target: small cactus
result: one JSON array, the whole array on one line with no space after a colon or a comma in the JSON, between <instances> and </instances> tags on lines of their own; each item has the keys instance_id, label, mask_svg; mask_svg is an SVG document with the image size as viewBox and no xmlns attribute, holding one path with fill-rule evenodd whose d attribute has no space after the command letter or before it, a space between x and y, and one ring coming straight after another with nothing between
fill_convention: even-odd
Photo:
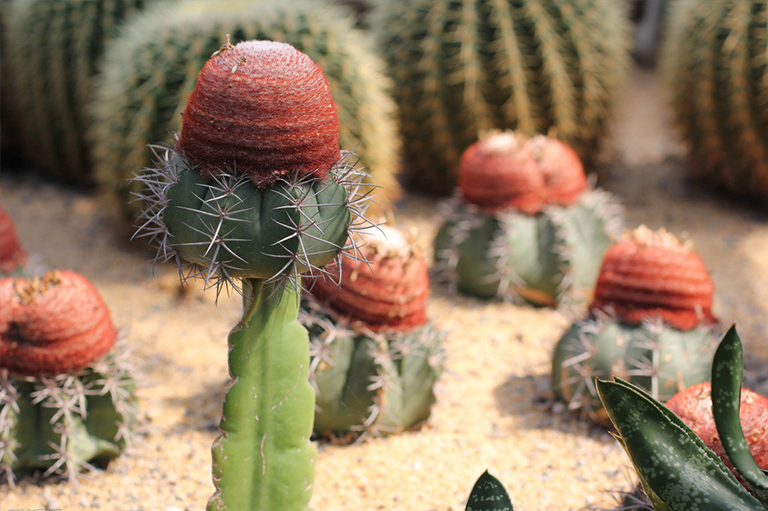
<instances>
[{"instance_id":1,"label":"small cactus","mask_svg":"<svg viewBox=\"0 0 768 511\"><path fill-rule=\"evenodd\" d=\"M332 276L314 281L303 304L299 319L309 331L311 356L310 380L318 391L314 430L318 435L363 436L397 433L427 419L435 399L433 387L442 370L444 357L442 334L429 325L424 308L430 290L425 260L413 251L400 232L390 226L382 226L379 232L369 229L367 244L360 249L368 263L344 258L340 267L331 267Z\"/></svg>"},{"instance_id":2,"label":"small cactus","mask_svg":"<svg viewBox=\"0 0 768 511\"><path fill-rule=\"evenodd\" d=\"M560 138L573 147L582 159L593 162L613 103L629 64L630 32L623 2L608 0L374 0L369 22L377 36L395 82L394 96L400 108L400 121L404 142L405 177L416 188L434 194L448 194L457 183L459 155L488 129L513 129L530 136L555 128Z\"/></svg>"},{"instance_id":3,"label":"small cactus","mask_svg":"<svg viewBox=\"0 0 768 511\"><path fill-rule=\"evenodd\" d=\"M568 146L553 138L541 136L530 138L510 132L491 134L470 146L461 158L458 196L444 203L445 220L434 241L435 266L438 278L465 293L484 298L500 297L507 300L553 306L563 302L581 302L589 299L603 254L619 231L622 223L620 209L608 192L589 189L581 162Z\"/></svg>"},{"instance_id":4,"label":"small cactus","mask_svg":"<svg viewBox=\"0 0 768 511\"><path fill-rule=\"evenodd\" d=\"M79 471L116 458L124 449L134 418L133 380L128 367L125 348L112 324L108 311L97 290L85 277L70 271L54 271L33 279L7 277L0 279L0 475L12 485L17 475L40 470L46 475L59 475L73 480Z\"/></svg>"},{"instance_id":5,"label":"small cactus","mask_svg":"<svg viewBox=\"0 0 768 511\"><path fill-rule=\"evenodd\" d=\"M614 375L642 387L656 399L665 401L684 388L707 380L717 339L716 321L711 312L713 285L701 258L677 238L664 230L654 232L642 225L606 251L597 281L594 299L589 309L590 317L574 322L557 344L552 363L552 386L557 396L569 403L569 407L606 424L607 418L595 386L595 378L607 379Z\"/></svg>"},{"instance_id":6,"label":"small cactus","mask_svg":"<svg viewBox=\"0 0 768 511\"><path fill-rule=\"evenodd\" d=\"M28 255L19 242L18 235L12 219L8 213L0 206L0 275L5 274L9 274L23 266L28 261Z\"/></svg>"}]
</instances>

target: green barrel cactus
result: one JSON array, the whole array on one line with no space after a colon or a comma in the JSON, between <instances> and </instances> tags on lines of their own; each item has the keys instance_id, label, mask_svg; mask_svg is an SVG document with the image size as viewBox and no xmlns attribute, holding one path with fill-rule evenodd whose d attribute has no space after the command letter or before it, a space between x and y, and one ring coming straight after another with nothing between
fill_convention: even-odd
<instances>
[{"instance_id":1,"label":"green barrel cactus","mask_svg":"<svg viewBox=\"0 0 768 511\"><path fill-rule=\"evenodd\" d=\"M85 135L91 121L86 108L93 98L93 79L98 71L101 56L107 43L117 34L121 24L154 0L21 0L13 2L9 11L3 43L7 46L3 53L8 61L4 69L9 73L12 90L13 106L17 112L21 141L28 156L46 172L61 180L78 183L92 183L92 164L89 145Z\"/></svg>"},{"instance_id":2,"label":"green barrel cactus","mask_svg":"<svg viewBox=\"0 0 768 511\"><path fill-rule=\"evenodd\" d=\"M400 232L389 226L368 229L367 244L360 249L367 262L344 259L332 278L315 281L304 298L299 320L308 329L310 337L310 380L317 392L314 430L318 435L356 439L404 431L426 420L435 401L434 385L442 371L444 359L443 334L428 321L424 309L429 290L428 272L424 258L417 255L407 243Z\"/></svg>"},{"instance_id":3,"label":"green barrel cactus","mask_svg":"<svg viewBox=\"0 0 768 511\"><path fill-rule=\"evenodd\" d=\"M178 131L188 96L194 87L199 69L229 34L232 42L253 39L269 39L288 43L310 56L323 70L329 81L340 120L341 146L359 154L360 165L371 174L366 180L377 186L372 192L382 213L400 193L396 177L400 142L397 133L394 102L389 95L390 81L384 73L384 63L374 52L368 35L354 28L354 17L345 7L314 1L275 2L264 0L249 1L241 0L186 0L158 5L134 19L106 52L92 107L94 123L90 131L99 183L119 201L128 216L134 217L141 208L141 203L131 203L131 193L139 189L128 181L135 169L151 166L153 155L147 144L171 143L171 132Z\"/></svg>"},{"instance_id":4,"label":"green barrel cactus","mask_svg":"<svg viewBox=\"0 0 768 511\"><path fill-rule=\"evenodd\" d=\"M136 177L146 206L137 235L149 237L158 247L157 259L176 259L184 279L196 276L219 291L229 283L243 294L244 315L229 335L229 368L231 379L227 386L219 436L212 447L214 494L208 504L208 510L243 509L307 510L312 490L316 449L310 442L316 396L309 382L309 342L307 332L297 321L301 279L321 275L327 263L339 258L342 250L357 243L356 229L368 222L363 213L368 197L358 195L360 172L345 161L339 147L339 119L328 82L321 68L307 56L284 42L246 41L235 46L228 43L217 49L202 69L183 112L182 128L175 145L158 151L158 168L147 168Z\"/></svg>"},{"instance_id":5,"label":"green barrel cactus","mask_svg":"<svg viewBox=\"0 0 768 511\"><path fill-rule=\"evenodd\" d=\"M484 131L491 129L514 129L529 135L556 130L557 136L574 147L579 155L588 162L593 160L616 94L629 63L630 31L624 3L611 0L384 0L376 2L369 24L377 34L395 83L395 98L399 106L404 146L405 177L420 190L438 194L448 194L457 181L459 156Z\"/></svg>"},{"instance_id":6,"label":"green barrel cactus","mask_svg":"<svg viewBox=\"0 0 768 511\"><path fill-rule=\"evenodd\" d=\"M442 203L445 219L434 240L435 273L438 279L464 293L483 298L500 298L518 303L525 302L551 306L589 301L603 254L620 230L623 222L620 207L609 193L589 187L580 161L567 146L557 140L541 136L532 139L508 132L491 135L470 146L464 154L460 166L460 188L457 196Z\"/></svg>"},{"instance_id":7,"label":"green barrel cactus","mask_svg":"<svg viewBox=\"0 0 768 511\"><path fill-rule=\"evenodd\" d=\"M666 40L662 49L662 63L665 76L671 89L674 118L689 149L690 168L695 179L732 194L760 201L768 197L768 92L765 86L768 43L764 28L768 18L768 5L765 1L693 0L671 1Z\"/></svg>"},{"instance_id":8,"label":"green barrel cactus","mask_svg":"<svg viewBox=\"0 0 768 511\"><path fill-rule=\"evenodd\" d=\"M73 480L84 469L92 470L119 456L125 447L135 420L134 382L125 343L114 329L107 308L93 285L80 275L67 271L52 271L39 278L0 278L0 477L11 485L19 475L37 472Z\"/></svg>"}]
</instances>

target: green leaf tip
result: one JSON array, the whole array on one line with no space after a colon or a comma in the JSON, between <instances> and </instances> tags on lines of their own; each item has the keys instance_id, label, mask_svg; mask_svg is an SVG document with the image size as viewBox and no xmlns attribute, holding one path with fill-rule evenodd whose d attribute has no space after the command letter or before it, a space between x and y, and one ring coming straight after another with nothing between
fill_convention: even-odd
<instances>
[{"instance_id":1,"label":"green leaf tip","mask_svg":"<svg viewBox=\"0 0 768 511\"><path fill-rule=\"evenodd\" d=\"M509 495L501 482L493 476L486 470L477 480L471 492L466 505L465 511L513 511L513 507Z\"/></svg>"}]
</instances>

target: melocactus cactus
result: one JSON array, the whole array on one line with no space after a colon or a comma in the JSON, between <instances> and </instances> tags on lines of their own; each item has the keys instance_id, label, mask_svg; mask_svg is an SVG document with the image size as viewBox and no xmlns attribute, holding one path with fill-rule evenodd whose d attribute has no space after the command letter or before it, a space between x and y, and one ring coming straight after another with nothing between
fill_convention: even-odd
<instances>
[{"instance_id":1,"label":"melocactus cactus","mask_svg":"<svg viewBox=\"0 0 768 511\"><path fill-rule=\"evenodd\" d=\"M690 170L695 178L717 189L723 189L732 194L763 202L768 195L768 132L766 128L768 105L765 100L766 39L763 28L768 3L762 0L746 0L738 2L727 0L681 0L670 2L667 35L663 44L663 71L671 89L674 118L689 149Z\"/></svg>"},{"instance_id":2,"label":"melocactus cactus","mask_svg":"<svg viewBox=\"0 0 768 511\"><path fill-rule=\"evenodd\" d=\"M425 306L429 293L428 271L424 258L416 254L400 232L393 227L381 226L379 231L371 228L361 251L367 262L351 259L343 259L341 265L329 268L333 275L314 281L304 302L299 319L309 331L311 356L310 380L318 391L314 430L318 435L371 435L397 433L427 419L435 399L433 387L442 370L444 356L441 334L428 322Z\"/></svg>"},{"instance_id":3,"label":"melocactus cactus","mask_svg":"<svg viewBox=\"0 0 768 511\"><path fill-rule=\"evenodd\" d=\"M498 297L518 302L524 299L533 303L553 306L566 301L585 301L589 299L603 254L620 230L622 222L619 206L607 192L590 189L580 160L567 145L551 137L539 136L530 138L512 132L492 133L469 147L461 158L458 196L444 204L445 220L434 241L435 266L438 278L455 286L459 291L484 298Z\"/></svg>"},{"instance_id":4,"label":"melocactus cactus","mask_svg":"<svg viewBox=\"0 0 768 511\"><path fill-rule=\"evenodd\" d=\"M175 258L184 269L218 288L240 277L244 304L243 318L229 336L229 365L232 381L228 384L221 423L221 435L213 446L213 477L216 490L208 505L208 509L256 509L305 510L310 501L316 452L310 441L315 395L309 383L309 343L306 331L297 321L301 273L316 277L327 263L339 258L347 243L354 244L357 227L368 222L363 215L365 198L356 194L360 173L345 163L338 142L338 120L328 81L319 66L289 44L269 41L250 41L221 47L203 67L184 112L182 130L176 146L162 151L158 169L146 169L138 176L148 207L138 233L148 235L159 245L158 258Z\"/></svg>"},{"instance_id":5,"label":"melocactus cactus","mask_svg":"<svg viewBox=\"0 0 768 511\"><path fill-rule=\"evenodd\" d=\"M46 475L57 474L72 479L82 469L116 458L123 451L134 417L133 380L129 371L124 347L117 340L118 334L113 325L107 308L95 287L83 276L70 271L52 271L41 277L28 279L7 277L0 279L0 474L12 483L16 474L42 470Z\"/></svg>"},{"instance_id":6,"label":"melocactus cactus","mask_svg":"<svg viewBox=\"0 0 768 511\"><path fill-rule=\"evenodd\" d=\"M558 342L553 359L552 387L558 396L568 402L570 408L603 422L607 419L595 387L595 378L607 379L615 375L646 389L654 398L665 401L684 388L708 380L712 357L716 344L716 321L711 312L714 287L703 261L689 246L663 229L655 232L643 226L630 233L606 251L597 281L594 299L589 308L589 317L576 321Z\"/></svg>"},{"instance_id":7,"label":"melocactus cactus","mask_svg":"<svg viewBox=\"0 0 768 511\"><path fill-rule=\"evenodd\" d=\"M151 166L152 153L147 144L171 143L170 131L179 131L188 95L194 87L198 71L214 51L221 46L225 34L231 34L232 41L270 39L289 43L312 58L327 76L340 121L339 138L341 147L355 151L360 163L371 175L364 180L375 185L376 205L385 211L400 194L396 178L400 145L395 117L396 105L389 95L390 80L384 73L385 64L375 53L369 35L354 28L353 16L345 7L322 2L299 0L283 3L265 0L185 0L180 2L164 2L135 17L105 52L103 70L97 80L92 108L94 123L90 130L98 179L103 188L115 194L127 214L134 217L141 208L140 202L131 203L131 193L140 190L126 180L138 168Z\"/></svg>"},{"instance_id":8,"label":"melocactus cactus","mask_svg":"<svg viewBox=\"0 0 768 511\"><path fill-rule=\"evenodd\" d=\"M610 0L391 0L375 2L370 24L378 36L396 86L394 94L400 109L407 177L420 190L446 195L457 184L459 155L485 131L492 129L513 129L530 136L555 128L559 138L575 148L580 157L588 161L593 160L610 111L612 102L628 66L630 41L628 22L623 3Z\"/></svg>"},{"instance_id":9,"label":"melocactus cactus","mask_svg":"<svg viewBox=\"0 0 768 511\"><path fill-rule=\"evenodd\" d=\"M28 255L21 245L12 219L8 213L0 206L0 275L10 273L24 265L28 259Z\"/></svg>"}]
</instances>

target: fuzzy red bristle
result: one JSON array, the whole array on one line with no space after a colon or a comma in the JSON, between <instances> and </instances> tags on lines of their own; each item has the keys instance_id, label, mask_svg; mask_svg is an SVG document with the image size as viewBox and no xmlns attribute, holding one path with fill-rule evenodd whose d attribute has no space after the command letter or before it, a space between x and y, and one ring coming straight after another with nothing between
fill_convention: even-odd
<instances>
[{"instance_id":1,"label":"fuzzy red bristle","mask_svg":"<svg viewBox=\"0 0 768 511\"><path fill-rule=\"evenodd\" d=\"M546 203L567 206L575 204L588 185L587 178L581 160L573 149L562 141L542 135L531 138L528 143L531 147L540 169L544 182L544 192Z\"/></svg>"},{"instance_id":2,"label":"fuzzy red bristle","mask_svg":"<svg viewBox=\"0 0 768 511\"><path fill-rule=\"evenodd\" d=\"M22 247L19 241L17 232L11 217L4 209L0 207L0 273L8 273L24 264L28 257L27 253Z\"/></svg>"}]
</instances>

